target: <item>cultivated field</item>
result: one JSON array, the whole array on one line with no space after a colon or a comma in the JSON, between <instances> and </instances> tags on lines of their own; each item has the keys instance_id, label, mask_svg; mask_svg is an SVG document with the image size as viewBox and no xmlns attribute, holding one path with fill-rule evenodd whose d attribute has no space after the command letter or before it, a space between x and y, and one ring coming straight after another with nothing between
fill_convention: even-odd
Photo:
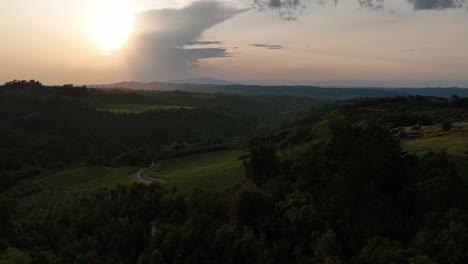
<instances>
[{"instance_id":1,"label":"cultivated field","mask_svg":"<svg viewBox=\"0 0 468 264\"><path fill-rule=\"evenodd\" d=\"M111 105L107 105L103 106L98 110L113 112L111 113L124 114L139 114L148 111L162 111L173 110L188 109L192 109L191 107L179 106L170 106L158 105L138 104L115 104Z\"/></svg>"},{"instance_id":2,"label":"cultivated field","mask_svg":"<svg viewBox=\"0 0 468 264\"><path fill-rule=\"evenodd\" d=\"M188 190L196 188L211 190L222 190L231 187L240 182L244 174L242 161L238 158L246 153L238 150L224 150L198 154L160 161L159 160L154 170L150 172L150 176L160 179L166 182L170 185L175 186L183 190Z\"/></svg>"},{"instance_id":3,"label":"cultivated field","mask_svg":"<svg viewBox=\"0 0 468 264\"><path fill-rule=\"evenodd\" d=\"M99 167L84 167L56 174L43 178L41 181L45 186L53 189L62 190L85 191L98 189L104 187L112 188L120 184L125 185L129 185L135 181L130 175L138 169L134 167L117 168Z\"/></svg>"},{"instance_id":4,"label":"cultivated field","mask_svg":"<svg viewBox=\"0 0 468 264\"><path fill-rule=\"evenodd\" d=\"M18 206L18 211L19 213L28 217L28 219L35 220L40 220L49 219L53 215L59 211L66 213L71 211L75 209L79 202L81 198L85 198L91 192L85 191L68 191L49 190L42 192L38 193L28 196L24 197L19 201Z\"/></svg>"},{"instance_id":5,"label":"cultivated field","mask_svg":"<svg viewBox=\"0 0 468 264\"><path fill-rule=\"evenodd\" d=\"M3 194L7 197L16 199L43 191L45 187L41 182L35 179L27 179L19 182L13 186L7 189Z\"/></svg>"}]
</instances>

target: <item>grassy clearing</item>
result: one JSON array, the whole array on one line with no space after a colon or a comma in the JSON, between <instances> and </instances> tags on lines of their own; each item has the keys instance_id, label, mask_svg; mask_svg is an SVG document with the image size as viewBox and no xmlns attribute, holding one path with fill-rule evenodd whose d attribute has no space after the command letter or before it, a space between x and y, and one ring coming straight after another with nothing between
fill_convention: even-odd
<instances>
[{"instance_id":1,"label":"grassy clearing","mask_svg":"<svg viewBox=\"0 0 468 264\"><path fill-rule=\"evenodd\" d=\"M465 153L468 147L468 135L465 136L453 134L448 136L427 138L422 138L410 141L404 144L404 149L407 151L418 154L423 154L430 150L437 151L445 150L449 154L458 157L463 158L468 156Z\"/></svg>"},{"instance_id":2,"label":"grassy clearing","mask_svg":"<svg viewBox=\"0 0 468 264\"><path fill-rule=\"evenodd\" d=\"M44 185L50 188L62 190L71 190L75 191L94 190L103 187L112 188L120 184L124 185L128 185L136 181L129 175L134 172L135 172L137 168L131 167L119 168L97 167L85 167L63 172L49 176L41 180Z\"/></svg>"},{"instance_id":3,"label":"grassy clearing","mask_svg":"<svg viewBox=\"0 0 468 264\"><path fill-rule=\"evenodd\" d=\"M422 127L418 130L409 128L405 129L413 132L412 136L416 136L416 139L403 143L403 150L420 155L422 155L430 151L445 151L455 158L453 160L456 165L460 176L468 183L468 155L466 152L468 149L468 122L463 123L454 123L453 128L449 131L444 131L441 127L441 125L426 126Z\"/></svg>"},{"instance_id":4,"label":"grassy clearing","mask_svg":"<svg viewBox=\"0 0 468 264\"><path fill-rule=\"evenodd\" d=\"M198 154L160 161L149 176L164 180L170 185L175 186L183 190L188 190L196 188L211 190L223 190L232 186L240 182L244 174L242 161L238 158L246 153L238 150L223 150L219 151Z\"/></svg>"},{"instance_id":5,"label":"grassy clearing","mask_svg":"<svg viewBox=\"0 0 468 264\"><path fill-rule=\"evenodd\" d=\"M423 154L430 150L435 151L445 151L449 154L459 158L468 158L466 152L468 149L468 122L461 122L459 123L454 123L452 129L448 131L444 131L441 124L435 125L410 128L410 127L405 128L405 132L415 138L415 139L404 143L403 147L406 151L418 154Z\"/></svg>"},{"instance_id":6,"label":"grassy clearing","mask_svg":"<svg viewBox=\"0 0 468 264\"><path fill-rule=\"evenodd\" d=\"M158 105L138 104L115 104L111 105L107 105L103 106L97 110L108 111L113 113L122 114L139 114L148 111L162 111L173 110L188 109L192 109L191 107L179 106L168 106Z\"/></svg>"},{"instance_id":7,"label":"grassy clearing","mask_svg":"<svg viewBox=\"0 0 468 264\"><path fill-rule=\"evenodd\" d=\"M446 131L442 128L442 124L426 126L403 127L406 134L412 137L423 138L429 138L445 136L462 133L464 132L468 132L468 122L458 122L453 124L452 130Z\"/></svg>"}]
</instances>

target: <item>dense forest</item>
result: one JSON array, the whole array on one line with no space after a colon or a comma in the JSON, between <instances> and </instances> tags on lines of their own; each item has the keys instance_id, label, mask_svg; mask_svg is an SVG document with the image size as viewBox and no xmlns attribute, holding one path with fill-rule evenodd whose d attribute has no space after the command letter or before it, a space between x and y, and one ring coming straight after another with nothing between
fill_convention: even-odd
<instances>
[{"instance_id":1,"label":"dense forest","mask_svg":"<svg viewBox=\"0 0 468 264\"><path fill-rule=\"evenodd\" d=\"M35 81L21 82L15 81L0 87L0 191L6 190L24 179L39 177L81 164L115 166L145 166L161 153L197 152L220 147L242 149L249 153L242 158L244 170L243 181L224 191L199 190L183 191L158 183L101 188L53 210L45 217L40 219L25 217L18 208L19 199L0 195L0 263L316 263L337 264L341 263L372 264L402 263L415 264L468 264L468 175L455 163L468 156L468 148L458 158L446 151L409 152L401 144L413 139L410 132L429 126L440 126L440 133L453 133L461 137L468 136L463 130L457 131L452 127L468 121L468 99L455 96L448 98L409 96L377 98L360 98L337 102L286 96L246 96L181 92L109 91L70 86L46 87ZM135 113L115 113L105 108L117 104L142 104L174 107Z\"/></svg>"}]
</instances>

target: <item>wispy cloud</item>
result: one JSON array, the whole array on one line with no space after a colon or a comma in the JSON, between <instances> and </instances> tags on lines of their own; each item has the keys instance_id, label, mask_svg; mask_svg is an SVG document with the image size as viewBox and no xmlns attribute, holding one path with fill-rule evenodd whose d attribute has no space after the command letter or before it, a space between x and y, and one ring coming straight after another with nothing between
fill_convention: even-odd
<instances>
[{"instance_id":1,"label":"wispy cloud","mask_svg":"<svg viewBox=\"0 0 468 264\"><path fill-rule=\"evenodd\" d=\"M249 46L257 47L260 48L264 48L274 50L284 49L285 47L281 45L271 44L249 44Z\"/></svg>"},{"instance_id":2,"label":"wispy cloud","mask_svg":"<svg viewBox=\"0 0 468 264\"><path fill-rule=\"evenodd\" d=\"M192 41L185 44L189 45L222 45L224 44L223 41Z\"/></svg>"},{"instance_id":3,"label":"wispy cloud","mask_svg":"<svg viewBox=\"0 0 468 264\"><path fill-rule=\"evenodd\" d=\"M261 10L272 10L279 13L280 17L287 20L294 20L298 14L310 4L311 0L253 0L254 5ZM405 0L412 6L414 11L425 10L441 10L457 8L462 8L466 1L464 0ZM363 8L376 11L385 9L385 0L354 0ZM340 0L316 0L317 3L322 6L327 3L331 3L335 5L339 4Z\"/></svg>"},{"instance_id":4,"label":"wispy cloud","mask_svg":"<svg viewBox=\"0 0 468 264\"><path fill-rule=\"evenodd\" d=\"M420 52L424 53L432 51L432 48L421 48L419 49L413 48L411 49L402 50L399 52L406 53L411 53Z\"/></svg>"},{"instance_id":5,"label":"wispy cloud","mask_svg":"<svg viewBox=\"0 0 468 264\"><path fill-rule=\"evenodd\" d=\"M295 20L297 13L304 9L308 5L308 0L253 0L255 6L262 10L273 10L279 13L280 17L286 20ZM325 0L319 0L319 2L323 1Z\"/></svg>"},{"instance_id":6,"label":"wispy cloud","mask_svg":"<svg viewBox=\"0 0 468 264\"><path fill-rule=\"evenodd\" d=\"M454 8L461 8L466 0L409 0L407 1L414 5L413 6L414 10L432 10L430 9L440 10Z\"/></svg>"}]
</instances>

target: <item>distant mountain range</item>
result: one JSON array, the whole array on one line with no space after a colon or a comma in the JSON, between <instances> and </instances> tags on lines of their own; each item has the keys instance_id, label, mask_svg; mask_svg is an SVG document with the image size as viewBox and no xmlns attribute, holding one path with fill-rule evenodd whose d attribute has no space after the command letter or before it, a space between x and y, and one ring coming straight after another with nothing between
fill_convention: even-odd
<instances>
[{"instance_id":1,"label":"distant mountain range","mask_svg":"<svg viewBox=\"0 0 468 264\"><path fill-rule=\"evenodd\" d=\"M297 85L325 87L346 88L396 88L403 87L407 88L440 87L468 87L468 80L440 80L436 81L420 80L367 80L351 79L349 80L338 80L316 81L299 80L299 81L270 80L260 80L244 81L241 83L252 85L282 85L293 86Z\"/></svg>"},{"instance_id":2,"label":"distant mountain range","mask_svg":"<svg viewBox=\"0 0 468 264\"><path fill-rule=\"evenodd\" d=\"M106 89L125 89L142 90L165 91L181 91L207 93L236 94L243 95L266 95L289 96L301 96L335 100L341 100L360 97L380 97L401 96L416 95L427 96L450 97L454 95L461 97L468 97L468 89L464 88L366 88L352 87L354 88L331 87L303 86L263 86L253 85L227 84L223 81L207 78L201 78L207 81L220 82L225 84L197 84L185 83L190 80L183 80L177 81L183 83L171 83L153 82L149 83L131 82L125 82L103 85L94 85L90 87Z\"/></svg>"},{"instance_id":3,"label":"distant mountain range","mask_svg":"<svg viewBox=\"0 0 468 264\"><path fill-rule=\"evenodd\" d=\"M196 84L215 85L238 85L239 83L223 80L210 78L211 77L204 77L200 78L192 79L187 79L175 80L169 81L169 83L184 84Z\"/></svg>"}]
</instances>

